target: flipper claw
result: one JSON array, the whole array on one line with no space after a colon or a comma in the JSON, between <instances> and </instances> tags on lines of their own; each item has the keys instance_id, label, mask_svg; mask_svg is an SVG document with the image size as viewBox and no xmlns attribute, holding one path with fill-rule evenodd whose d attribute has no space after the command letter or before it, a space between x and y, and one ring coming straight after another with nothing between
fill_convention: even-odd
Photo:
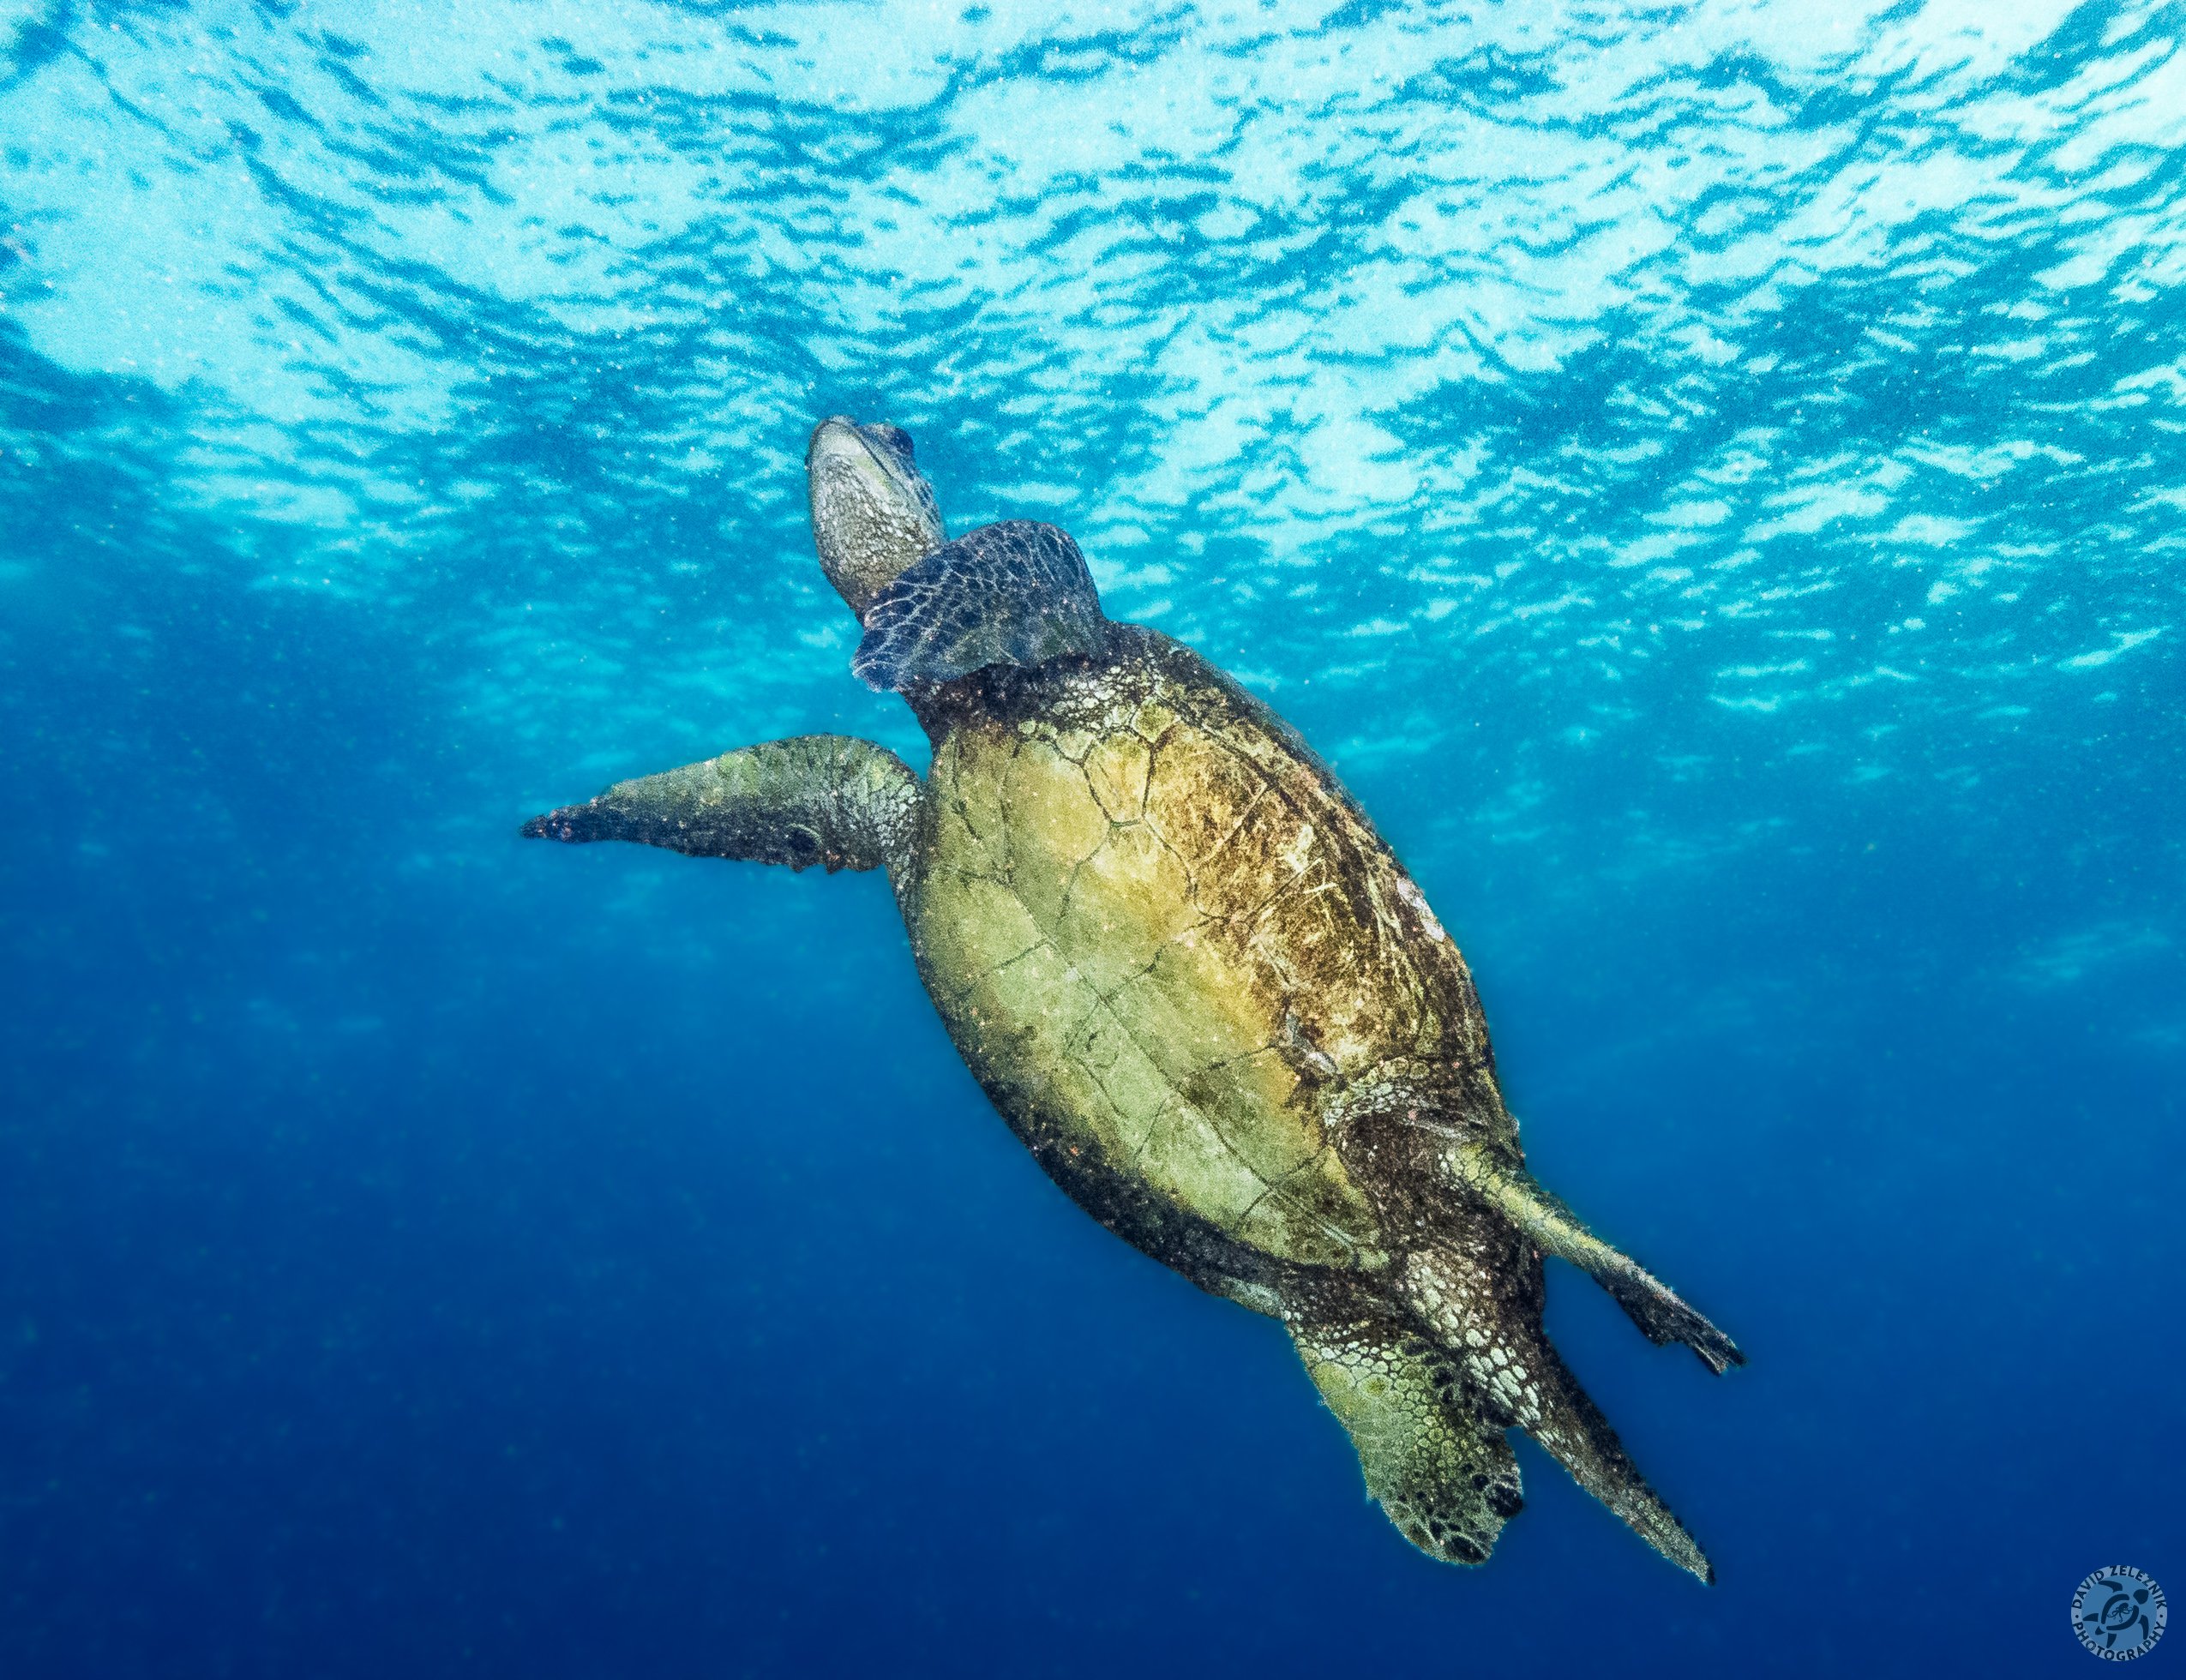
<instances>
[{"instance_id":1,"label":"flipper claw","mask_svg":"<svg viewBox=\"0 0 2186 1680\"><path fill-rule=\"evenodd\" d=\"M1637 1326L1657 1347L1681 1341L1689 1347L1713 1374L1721 1375L1733 1366L1746 1365L1747 1358L1731 1339L1667 1286L1626 1258L1622 1269L1592 1273Z\"/></svg>"}]
</instances>

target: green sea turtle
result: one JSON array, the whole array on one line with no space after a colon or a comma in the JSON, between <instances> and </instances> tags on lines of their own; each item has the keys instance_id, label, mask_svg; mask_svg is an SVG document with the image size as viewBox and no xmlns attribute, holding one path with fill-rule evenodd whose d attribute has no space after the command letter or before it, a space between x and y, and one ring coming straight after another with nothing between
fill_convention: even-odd
<instances>
[{"instance_id":1,"label":"green sea turtle","mask_svg":"<svg viewBox=\"0 0 2186 1680\"><path fill-rule=\"evenodd\" d=\"M1054 526L1009 519L950 541L903 431L835 417L817 426L807 455L813 524L822 568L864 626L853 672L906 699L933 742L925 780L880 745L832 735L774 741L613 786L592 801L534 818L522 833L568 842L635 840L696 855L888 873L922 979L964 1061L1024 1145L1082 1209L1204 1289L1282 1321L1322 1395L1356 1444L1369 1491L1409 1541L1438 1559L1479 1564L1522 1502L1507 1429L1521 1426L1666 1558L1712 1581L1704 1553L1646 1483L1543 1333L1543 1255L1558 1254L1594 1277L1655 1342L1685 1341L1717 1373L1745 1356L1680 1297L1588 1230L1527 1172L1469 970L1412 879L1328 767L1273 711L1191 649L1153 630L1107 620L1077 544Z\"/></svg>"}]
</instances>

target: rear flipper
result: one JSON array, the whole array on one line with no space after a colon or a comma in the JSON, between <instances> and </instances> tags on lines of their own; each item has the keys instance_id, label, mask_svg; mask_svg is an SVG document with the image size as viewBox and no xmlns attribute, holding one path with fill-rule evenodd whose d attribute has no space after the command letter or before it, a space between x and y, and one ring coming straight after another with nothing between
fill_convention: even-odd
<instances>
[{"instance_id":1,"label":"rear flipper","mask_svg":"<svg viewBox=\"0 0 2186 1680\"><path fill-rule=\"evenodd\" d=\"M1442 1163L1454 1182L1478 1196L1518 1227L1536 1247L1563 1258L1588 1273L1617 1300L1636 1325L1655 1345L1685 1342L1715 1374L1748 1362L1746 1357L1724 1333L1627 1256L1594 1236L1575 1215L1520 1166L1474 1144L1450 1149Z\"/></svg>"},{"instance_id":2,"label":"rear flipper","mask_svg":"<svg viewBox=\"0 0 2186 1680\"><path fill-rule=\"evenodd\" d=\"M1565 1467L1574 1479L1664 1557L1712 1586L1715 1571L1701 1548L1643 1479L1605 1419L1545 1337L1533 1356L1540 1362L1532 1374L1540 1399L1539 1420L1527 1426L1528 1434Z\"/></svg>"},{"instance_id":3,"label":"rear flipper","mask_svg":"<svg viewBox=\"0 0 2186 1680\"><path fill-rule=\"evenodd\" d=\"M1522 1426L1588 1491L1670 1561L1712 1585L1715 1571L1698 1545L1646 1482L1608 1425L1540 1330L1541 1263L1537 1253L1512 1239L1512 1253L1490 1257L1449 1245L1421 1249L1407 1257L1398 1282L1402 1297L1448 1348L1463 1376L1466 1394L1492 1425Z\"/></svg>"},{"instance_id":4,"label":"rear flipper","mask_svg":"<svg viewBox=\"0 0 2186 1680\"><path fill-rule=\"evenodd\" d=\"M1486 1422L1468 1402L1454 1361L1393 1316L1361 1300L1286 1314L1286 1324L1322 1396L1348 1432L1359 1455L1369 1495L1378 1502L1400 1532L1419 1549L1443 1561L1472 1566L1486 1562L1506 1520L1522 1507L1518 1467L1502 1429Z\"/></svg>"}]
</instances>

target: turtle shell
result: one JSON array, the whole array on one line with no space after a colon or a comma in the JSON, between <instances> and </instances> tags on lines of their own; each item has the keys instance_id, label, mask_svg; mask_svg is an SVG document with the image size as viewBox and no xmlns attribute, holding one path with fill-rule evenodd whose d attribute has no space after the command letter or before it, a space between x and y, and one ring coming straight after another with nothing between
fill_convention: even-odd
<instances>
[{"instance_id":1,"label":"turtle shell","mask_svg":"<svg viewBox=\"0 0 2186 1680\"><path fill-rule=\"evenodd\" d=\"M1379 1270L1393 1245L1365 1142L1347 1149L1346 1120L1378 1093L1438 1125L1516 1142L1496 1089L1486 1026L1463 959L1364 813L1292 729L1210 663L1158 633L1117 625L1105 657L1056 659L1030 672L996 667L934 691L918 704L935 744L917 856L905 890L905 911L922 974L964 1059L1024 1141L1081 1202L1140 1205L1156 1216L1109 1223L1174 1265L1172 1213L1251 1254L1312 1268Z\"/></svg>"}]
</instances>

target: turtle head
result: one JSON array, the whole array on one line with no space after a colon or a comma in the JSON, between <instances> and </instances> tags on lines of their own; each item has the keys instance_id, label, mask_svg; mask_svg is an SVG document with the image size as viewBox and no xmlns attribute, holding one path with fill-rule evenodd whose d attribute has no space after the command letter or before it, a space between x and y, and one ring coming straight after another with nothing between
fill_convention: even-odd
<instances>
[{"instance_id":1,"label":"turtle head","mask_svg":"<svg viewBox=\"0 0 2186 1680\"><path fill-rule=\"evenodd\" d=\"M898 427L885 423L862 425L839 415L822 420L812 433L807 459L812 523L819 558L830 581L860 619L883 587L945 541L934 495L914 463L912 439Z\"/></svg>"}]
</instances>

